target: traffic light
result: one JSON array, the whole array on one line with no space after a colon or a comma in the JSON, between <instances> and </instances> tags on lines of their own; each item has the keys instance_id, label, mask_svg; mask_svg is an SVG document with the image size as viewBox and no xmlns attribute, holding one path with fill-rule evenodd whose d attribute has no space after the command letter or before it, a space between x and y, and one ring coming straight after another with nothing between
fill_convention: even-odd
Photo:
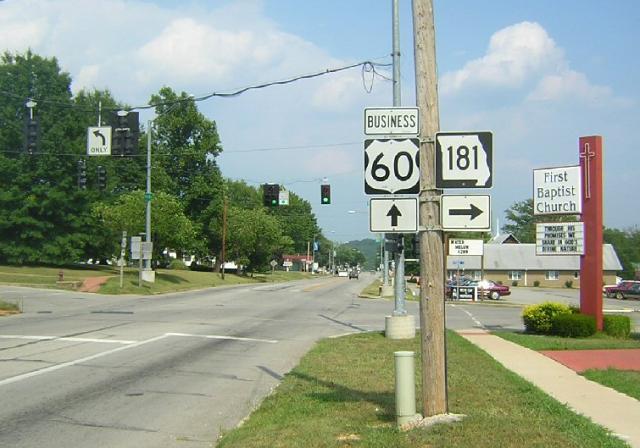
<instances>
[{"instance_id":1,"label":"traffic light","mask_svg":"<svg viewBox=\"0 0 640 448\"><path fill-rule=\"evenodd\" d=\"M128 156L136 155L137 151L139 134L139 112L118 111L113 114L111 118L111 125L113 130L112 137L111 155Z\"/></svg>"},{"instance_id":2,"label":"traffic light","mask_svg":"<svg viewBox=\"0 0 640 448\"><path fill-rule=\"evenodd\" d=\"M104 191L106 188L107 183L107 179L106 168L103 166L99 165L98 167L97 165L97 176L98 186L99 190Z\"/></svg>"},{"instance_id":3,"label":"traffic light","mask_svg":"<svg viewBox=\"0 0 640 448\"><path fill-rule=\"evenodd\" d=\"M331 189L330 185L326 184L322 184L324 185L321 185L321 203L322 205L326 205L331 203Z\"/></svg>"},{"instance_id":4,"label":"traffic light","mask_svg":"<svg viewBox=\"0 0 640 448\"><path fill-rule=\"evenodd\" d=\"M78 188L81 189L86 189L87 187L87 181L86 162L84 159L80 159L77 163Z\"/></svg>"},{"instance_id":5,"label":"traffic light","mask_svg":"<svg viewBox=\"0 0 640 448\"><path fill-rule=\"evenodd\" d=\"M263 184L263 202L264 206L270 207L279 205L279 189L280 189L278 184Z\"/></svg>"},{"instance_id":6,"label":"traffic light","mask_svg":"<svg viewBox=\"0 0 640 448\"><path fill-rule=\"evenodd\" d=\"M28 118L27 120L26 127L25 150L29 155L33 155L37 151L39 132L39 124L37 120L33 118Z\"/></svg>"}]
</instances>

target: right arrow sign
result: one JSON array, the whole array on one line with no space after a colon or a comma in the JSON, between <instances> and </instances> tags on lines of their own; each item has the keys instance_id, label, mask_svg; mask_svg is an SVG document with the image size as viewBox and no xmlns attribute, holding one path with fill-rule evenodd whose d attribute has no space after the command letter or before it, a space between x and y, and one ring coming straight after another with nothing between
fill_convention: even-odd
<instances>
[{"instance_id":1,"label":"right arrow sign","mask_svg":"<svg viewBox=\"0 0 640 448\"><path fill-rule=\"evenodd\" d=\"M462 230L469 231L491 231L491 219L490 196L486 195L472 195L468 196L460 195L443 195L441 203L441 221L443 230L448 231Z\"/></svg>"}]
</instances>

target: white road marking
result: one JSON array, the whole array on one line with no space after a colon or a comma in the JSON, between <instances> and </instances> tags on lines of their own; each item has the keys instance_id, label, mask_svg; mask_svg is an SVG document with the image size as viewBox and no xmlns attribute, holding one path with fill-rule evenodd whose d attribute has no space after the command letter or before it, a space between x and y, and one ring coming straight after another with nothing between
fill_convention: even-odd
<instances>
[{"instance_id":1,"label":"white road marking","mask_svg":"<svg viewBox=\"0 0 640 448\"><path fill-rule=\"evenodd\" d=\"M104 343L111 344L133 344L138 341L128 340L104 339L81 338L73 337L43 336L21 335L0 335L0 339L13 339L32 340L55 341L82 342Z\"/></svg>"},{"instance_id":2,"label":"white road marking","mask_svg":"<svg viewBox=\"0 0 640 448\"><path fill-rule=\"evenodd\" d=\"M481 328L483 328L484 330L485 327L473 314L466 310L462 308L458 308L462 311L469 316L474 323ZM456 307L456 305L455 304L451 304L452 307Z\"/></svg>"},{"instance_id":3,"label":"white road marking","mask_svg":"<svg viewBox=\"0 0 640 448\"><path fill-rule=\"evenodd\" d=\"M100 358L118 352L140 346L163 339L168 338L167 334L163 335L120 347L107 351L99 353L71 361L59 364L30 372L1 380L0 381L0 387L9 384L17 382L43 374L52 372L63 368L72 366Z\"/></svg>"},{"instance_id":4,"label":"white road marking","mask_svg":"<svg viewBox=\"0 0 640 448\"><path fill-rule=\"evenodd\" d=\"M6 385L44 374L90 361L122 351L137 347L164 339L170 337L190 337L212 339L220 339L242 341L273 343L279 343L276 340L237 337L217 335L204 335L180 333L166 333L163 335L140 341L118 341L127 345L110 350L74 360L15 376L0 380L0 387ZM61 338L45 336L24 336L0 335L0 337L39 340L64 340L68 341L81 339L82 341L93 342L114 342L106 339L98 339L94 340L79 338Z\"/></svg>"},{"instance_id":5,"label":"white road marking","mask_svg":"<svg viewBox=\"0 0 640 448\"><path fill-rule=\"evenodd\" d=\"M167 333L168 336L189 337L212 339L232 340L241 341L259 342L272 343L278 343L277 340L264 339L250 338L238 337L218 335L204 335L196 334L174 333Z\"/></svg>"}]
</instances>

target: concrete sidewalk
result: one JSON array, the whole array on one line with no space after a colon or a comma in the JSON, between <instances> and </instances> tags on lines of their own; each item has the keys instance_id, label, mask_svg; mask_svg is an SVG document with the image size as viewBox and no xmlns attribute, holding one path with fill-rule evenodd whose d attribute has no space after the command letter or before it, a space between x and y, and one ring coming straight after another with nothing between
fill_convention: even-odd
<instances>
[{"instance_id":1,"label":"concrete sidewalk","mask_svg":"<svg viewBox=\"0 0 640 448\"><path fill-rule=\"evenodd\" d=\"M485 351L505 367L532 383L555 399L611 431L634 448L640 448L640 402L624 394L586 379L567 367L537 352L490 334L483 329L458 330L460 335Z\"/></svg>"}]
</instances>

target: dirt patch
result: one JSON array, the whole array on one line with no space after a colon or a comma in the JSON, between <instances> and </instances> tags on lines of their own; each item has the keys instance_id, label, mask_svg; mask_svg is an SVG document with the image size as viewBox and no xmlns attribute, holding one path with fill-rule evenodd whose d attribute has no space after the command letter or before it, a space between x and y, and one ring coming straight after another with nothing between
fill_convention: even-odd
<instances>
[{"instance_id":1,"label":"dirt patch","mask_svg":"<svg viewBox=\"0 0 640 448\"><path fill-rule=\"evenodd\" d=\"M591 369L606 369L610 367L619 370L629 370L640 371L640 349L612 349L608 350L577 350L555 351L542 351L541 353L547 356L579 373Z\"/></svg>"},{"instance_id":2,"label":"dirt patch","mask_svg":"<svg viewBox=\"0 0 640 448\"><path fill-rule=\"evenodd\" d=\"M80 287L78 291L95 293L99 291L100 287L107 282L109 278L114 276L102 276L100 277L90 277L84 280L83 284Z\"/></svg>"}]
</instances>

